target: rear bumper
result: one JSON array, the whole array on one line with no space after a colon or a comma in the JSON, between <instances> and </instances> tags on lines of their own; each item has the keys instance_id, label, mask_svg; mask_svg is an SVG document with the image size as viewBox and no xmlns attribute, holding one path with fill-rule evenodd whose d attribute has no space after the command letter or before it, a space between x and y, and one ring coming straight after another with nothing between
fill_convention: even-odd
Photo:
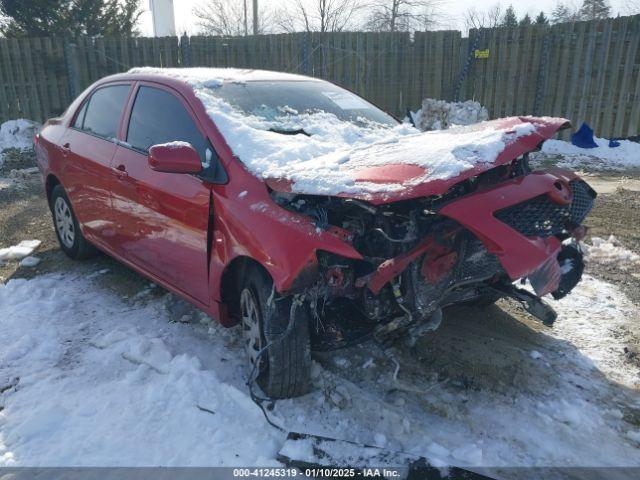
<instances>
[{"instance_id":1,"label":"rear bumper","mask_svg":"<svg viewBox=\"0 0 640 480\"><path fill-rule=\"evenodd\" d=\"M512 280L530 276L542 269L547 270L550 264L558 265L555 259L561 247L561 240L556 237L559 229L571 229L574 224L580 224L591 208L596 193L571 172L555 169L537 172L505 182L492 188L466 196L443 207L439 213L456 221L473 233L484 245L488 252L496 255L505 271ZM580 185L579 192L575 185Z\"/></svg>"}]
</instances>

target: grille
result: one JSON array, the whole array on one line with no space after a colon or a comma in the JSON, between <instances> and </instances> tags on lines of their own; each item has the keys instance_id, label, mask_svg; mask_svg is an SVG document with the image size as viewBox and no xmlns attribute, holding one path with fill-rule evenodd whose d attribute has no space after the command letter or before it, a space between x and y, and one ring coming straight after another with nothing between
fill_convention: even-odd
<instances>
[{"instance_id":1,"label":"grille","mask_svg":"<svg viewBox=\"0 0 640 480\"><path fill-rule=\"evenodd\" d=\"M567 231L567 227L580 225L590 211L593 205L593 199L588 186L585 182L578 180L570 181L570 187L573 193L573 200L571 204L565 205L559 205L555 203L545 194L507 208L500 210L495 213L496 218L527 237L545 237L559 235Z\"/></svg>"},{"instance_id":2,"label":"grille","mask_svg":"<svg viewBox=\"0 0 640 480\"><path fill-rule=\"evenodd\" d=\"M497 256L488 253L481 242L474 238L468 242L464 248L465 252L462 260L457 265L455 274L451 280L451 284L455 284L463 282L468 282L472 280L484 280L503 270Z\"/></svg>"}]
</instances>

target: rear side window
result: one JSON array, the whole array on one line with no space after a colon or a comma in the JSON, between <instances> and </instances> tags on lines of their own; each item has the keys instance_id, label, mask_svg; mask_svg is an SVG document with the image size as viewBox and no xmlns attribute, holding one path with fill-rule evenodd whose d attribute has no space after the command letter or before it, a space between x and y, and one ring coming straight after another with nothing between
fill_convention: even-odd
<instances>
[{"instance_id":1,"label":"rear side window","mask_svg":"<svg viewBox=\"0 0 640 480\"><path fill-rule=\"evenodd\" d=\"M131 115L127 137L127 142L134 148L146 153L151 146L174 141L184 141L190 143L199 153L204 166L211 160L206 157L212 154L207 154L208 146L208 140L199 132L194 121L180 100L169 92L156 88L143 86L138 91Z\"/></svg>"},{"instance_id":2,"label":"rear side window","mask_svg":"<svg viewBox=\"0 0 640 480\"><path fill-rule=\"evenodd\" d=\"M115 85L101 88L92 94L88 101L84 105L78 115L74 123L74 127L79 128L90 133L106 138L116 138L121 117L130 89L130 85Z\"/></svg>"}]
</instances>

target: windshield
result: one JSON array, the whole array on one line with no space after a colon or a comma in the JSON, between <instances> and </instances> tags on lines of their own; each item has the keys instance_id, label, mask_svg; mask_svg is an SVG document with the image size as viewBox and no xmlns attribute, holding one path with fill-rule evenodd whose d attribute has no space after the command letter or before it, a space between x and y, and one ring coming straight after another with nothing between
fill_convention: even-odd
<instances>
[{"instance_id":1,"label":"windshield","mask_svg":"<svg viewBox=\"0 0 640 480\"><path fill-rule=\"evenodd\" d=\"M309 81L253 81L244 83L225 83L218 87L209 88L209 93L222 99L243 113L255 116L268 121L273 121L283 117L324 112L335 115L338 119L360 125L374 124L391 127L398 125L397 121L392 117L360 97L348 91L327 82Z\"/></svg>"}]
</instances>

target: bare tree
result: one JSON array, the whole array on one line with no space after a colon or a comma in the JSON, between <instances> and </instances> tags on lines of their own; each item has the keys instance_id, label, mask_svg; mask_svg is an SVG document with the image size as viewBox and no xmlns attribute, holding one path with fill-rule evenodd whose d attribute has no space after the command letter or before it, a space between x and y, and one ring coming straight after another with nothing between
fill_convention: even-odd
<instances>
[{"instance_id":1,"label":"bare tree","mask_svg":"<svg viewBox=\"0 0 640 480\"><path fill-rule=\"evenodd\" d=\"M503 16L501 4L497 3L487 10L480 11L476 7L472 7L467 10L464 16L464 22L466 30L485 28L493 28L497 27L501 24Z\"/></svg>"},{"instance_id":2,"label":"bare tree","mask_svg":"<svg viewBox=\"0 0 640 480\"><path fill-rule=\"evenodd\" d=\"M400 31L425 30L431 28L438 23L439 17L439 10L444 2L441 0L374 0L366 5L369 14L365 24L365 28L376 31L387 31L391 32Z\"/></svg>"},{"instance_id":3,"label":"bare tree","mask_svg":"<svg viewBox=\"0 0 640 480\"><path fill-rule=\"evenodd\" d=\"M207 0L194 7L193 14L197 19L197 24L203 33L213 35L236 36L247 35L248 14L245 1L229 0ZM272 13L265 9L260 8L258 14L258 33L269 33L272 19Z\"/></svg>"},{"instance_id":4,"label":"bare tree","mask_svg":"<svg viewBox=\"0 0 640 480\"><path fill-rule=\"evenodd\" d=\"M300 31L315 31L323 33L344 31L353 25L354 16L362 4L357 0L296 0L290 8L278 11L276 23L283 30L287 32Z\"/></svg>"}]
</instances>

